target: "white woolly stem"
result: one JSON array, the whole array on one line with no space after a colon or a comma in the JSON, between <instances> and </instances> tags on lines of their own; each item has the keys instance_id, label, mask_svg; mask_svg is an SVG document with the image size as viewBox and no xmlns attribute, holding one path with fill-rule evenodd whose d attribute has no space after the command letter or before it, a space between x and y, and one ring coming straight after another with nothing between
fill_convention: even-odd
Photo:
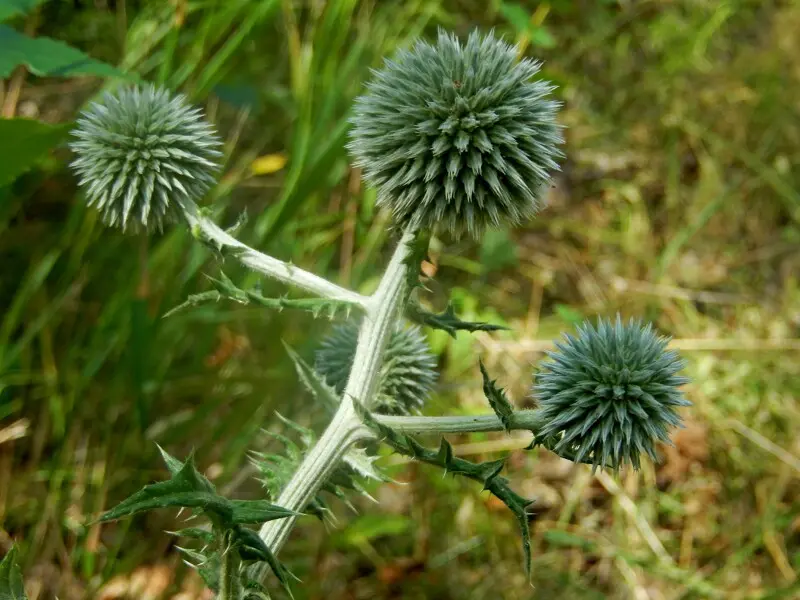
<instances>
[{"instance_id":1,"label":"white woolly stem","mask_svg":"<svg viewBox=\"0 0 800 600\"><path fill-rule=\"evenodd\" d=\"M227 249L245 266L268 277L299 288L317 296L345 302L364 308L369 298L335 284L310 272L257 251L242 243L222 229L205 216L196 205L191 204L183 207L185 216L192 232L196 236L213 244L223 252Z\"/></svg>"},{"instance_id":2,"label":"white woolly stem","mask_svg":"<svg viewBox=\"0 0 800 600\"><path fill-rule=\"evenodd\" d=\"M372 414L373 418L380 424L399 432L411 434L456 433L465 433L503 431L507 429L496 414L477 415L432 417L428 416L397 416ZM526 430L535 432L542 426L542 420L535 410L517 410L510 415L509 430Z\"/></svg>"},{"instance_id":3,"label":"white woolly stem","mask_svg":"<svg viewBox=\"0 0 800 600\"><path fill-rule=\"evenodd\" d=\"M406 261L415 232L407 231L402 237L376 292L365 301L366 314L360 329L353 365L341 402L333 419L319 440L309 451L276 502L280 506L298 512L302 512L353 444L358 441L373 437L357 416L354 401L367 404L375 393L385 348L396 323L405 296L407 272ZM260 536L273 553L278 554L295 523L295 516L264 523L260 531ZM262 568L258 569L263 579L266 570Z\"/></svg>"}]
</instances>

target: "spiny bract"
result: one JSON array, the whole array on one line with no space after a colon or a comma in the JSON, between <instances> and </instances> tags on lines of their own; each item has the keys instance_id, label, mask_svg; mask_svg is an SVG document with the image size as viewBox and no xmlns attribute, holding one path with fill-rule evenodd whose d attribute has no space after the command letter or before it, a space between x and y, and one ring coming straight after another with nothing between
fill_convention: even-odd
<instances>
[{"instance_id":1,"label":"spiny bract","mask_svg":"<svg viewBox=\"0 0 800 600\"><path fill-rule=\"evenodd\" d=\"M114 94L106 94L101 103L93 103L83 112L73 135L79 139L69 145L78 157L72 164L80 177L80 185L85 188L89 206L96 207L107 225L120 227L124 230L161 230L164 224L178 220L182 215L182 206L197 201L214 184L220 143L211 125L204 120L199 109L189 106L182 95L172 95L166 90L150 85L142 88L122 88Z\"/></svg>"},{"instance_id":2,"label":"spiny bract","mask_svg":"<svg viewBox=\"0 0 800 600\"><path fill-rule=\"evenodd\" d=\"M555 118L559 103L548 98L553 88L544 81L531 81L540 68L539 62L517 58L517 49L490 35L483 37L474 31L463 46L456 37L440 31L436 46L420 41L410 50L402 50L379 71L375 72L365 94L356 100L349 147L356 165L363 168L365 180L377 188L378 205L389 206L397 223L428 228L440 223L458 236L465 232L477 237L488 225L517 224L532 217L543 205L542 196L557 166L561 136Z\"/></svg>"},{"instance_id":3,"label":"spiny bract","mask_svg":"<svg viewBox=\"0 0 800 600\"><path fill-rule=\"evenodd\" d=\"M668 441L669 428L681 425L681 419L675 411L676 407L689 405L678 387L688 382L687 378L676 375L684 366L676 352L665 350L669 339L658 336L651 327L632 320L625 325L617 315L616 323L601 318L595 328L587 320L578 330L578 337L565 336L565 341L556 343L557 351L548 354L551 360L543 364L543 371L537 375L534 391L545 425L538 435L542 441L551 440L557 453L564 451L574 454L577 461L590 460L594 466L608 466L615 470L627 462L638 470L642 452L656 460L655 446L657 441Z\"/></svg>"},{"instance_id":4,"label":"spiny bract","mask_svg":"<svg viewBox=\"0 0 800 600\"><path fill-rule=\"evenodd\" d=\"M419 410L427 398L437 378L436 361L420 328L416 326L404 327L398 326L389 341L380 375L379 389L375 399L367 408L378 413L389 414L408 414ZM316 353L315 369L339 394L344 391L354 358L359 330L357 323L349 322L335 328L323 342Z\"/></svg>"}]
</instances>

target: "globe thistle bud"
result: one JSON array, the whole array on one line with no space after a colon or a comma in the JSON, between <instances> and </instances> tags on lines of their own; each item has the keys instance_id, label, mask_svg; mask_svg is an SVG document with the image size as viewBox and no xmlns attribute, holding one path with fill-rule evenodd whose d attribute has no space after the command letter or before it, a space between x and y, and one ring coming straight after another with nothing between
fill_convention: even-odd
<instances>
[{"instance_id":1,"label":"globe thistle bud","mask_svg":"<svg viewBox=\"0 0 800 600\"><path fill-rule=\"evenodd\" d=\"M377 204L388 207L399 224L430 228L439 223L455 234L479 235L487 226L505 223L514 225L530 218L543 206L542 194L558 166L560 129L555 120L559 103L548 98L553 88L545 82L532 80L541 64L527 59L517 60L517 49L491 36L473 32L463 46L455 36L440 32L435 46L420 41L410 50L402 50L379 71L375 72L365 94L356 100L349 146L356 165L363 168L365 180L377 188Z\"/></svg>"},{"instance_id":2,"label":"globe thistle bud","mask_svg":"<svg viewBox=\"0 0 800 600\"><path fill-rule=\"evenodd\" d=\"M420 328L416 326L406 327L398 326L388 342L380 375L378 392L375 400L368 408L373 411L385 414L408 414L419 410L427 398L437 378L436 361ZM344 391L354 359L359 331L358 325L352 321L335 328L322 343L316 354L315 369L340 394Z\"/></svg>"},{"instance_id":3,"label":"globe thistle bud","mask_svg":"<svg viewBox=\"0 0 800 600\"><path fill-rule=\"evenodd\" d=\"M536 378L534 393L545 425L537 436L557 453L572 456L576 462L592 462L593 466L609 466L615 470L628 462L637 470L640 466L640 454L645 453L656 461L656 441L668 441L668 429L682 424L675 407L690 405L678 387L688 382L687 378L676 375L684 366L676 352L665 350L669 339L657 336L650 325L645 326L632 320L625 325L617 315L616 323L601 318L595 328L587 320L578 330L578 337L565 336L565 341L556 343L557 351L547 354L550 358Z\"/></svg>"},{"instance_id":4,"label":"globe thistle bud","mask_svg":"<svg viewBox=\"0 0 800 600\"><path fill-rule=\"evenodd\" d=\"M83 112L73 133L78 140L69 145L78 158L71 164L80 177L80 185L85 189L89 204L100 211L102 220L108 225L120 227L124 231L161 230L165 224L178 220L182 215L183 207L200 199L214 183L220 143L211 125L204 120L199 109L189 106L182 95L172 95L166 90L150 85L142 88L126 88L105 96L101 103L93 103Z\"/></svg>"}]
</instances>

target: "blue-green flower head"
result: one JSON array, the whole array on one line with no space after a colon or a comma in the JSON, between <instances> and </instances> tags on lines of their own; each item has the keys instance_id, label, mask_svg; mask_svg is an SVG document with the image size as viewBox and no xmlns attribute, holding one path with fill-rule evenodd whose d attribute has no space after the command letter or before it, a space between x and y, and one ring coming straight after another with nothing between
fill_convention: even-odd
<instances>
[{"instance_id":1,"label":"blue-green flower head","mask_svg":"<svg viewBox=\"0 0 800 600\"><path fill-rule=\"evenodd\" d=\"M366 181L377 188L377 203L390 209L397 224L431 228L438 224L457 234L479 235L487 226L519 224L535 215L543 206L543 195L557 166L562 138L555 118L560 103L549 98L553 89L546 81L534 80L541 63L517 57L517 49L492 36L473 32L463 44L453 35L441 31L434 46L420 40L411 50L401 50L368 82L366 93L356 100L349 148Z\"/></svg>"},{"instance_id":2,"label":"blue-green flower head","mask_svg":"<svg viewBox=\"0 0 800 600\"><path fill-rule=\"evenodd\" d=\"M99 210L103 221L110 226L120 227L125 231L158 230L182 217L184 207L199 200L215 182L220 142L212 126L205 121L199 109L191 107L183 96L149 85L144 87L125 88L105 95L101 102L93 103L81 114L73 134L78 140L69 145L77 156L72 165L78 174L89 204Z\"/></svg>"},{"instance_id":3,"label":"blue-green flower head","mask_svg":"<svg viewBox=\"0 0 800 600\"><path fill-rule=\"evenodd\" d=\"M377 397L366 407L373 411L385 414L407 414L419 411L428 397L437 379L436 360L420 328L416 326L404 327L399 325L388 342L380 375ZM322 343L316 353L315 370L340 394L344 391L354 359L359 331L357 323L349 322L336 327Z\"/></svg>"},{"instance_id":4,"label":"blue-green flower head","mask_svg":"<svg viewBox=\"0 0 800 600\"><path fill-rule=\"evenodd\" d=\"M646 454L656 461L656 444L660 441L668 442L670 429L682 424L676 408L690 405L679 388L689 380L678 374L684 366L677 353L666 349L668 339L657 335L651 325L632 320L624 324L618 315L615 323L601 318L595 327L588 321L579 327L577 337L569 335L556 344L557 351L548 353L550 360L544 363L533 388L544 426L537 436L558 454L573 457L576 462L590 462L595 466L608 466L615 470L627 463L638 469L641 455Z\"/></svg>"}]
</instances>

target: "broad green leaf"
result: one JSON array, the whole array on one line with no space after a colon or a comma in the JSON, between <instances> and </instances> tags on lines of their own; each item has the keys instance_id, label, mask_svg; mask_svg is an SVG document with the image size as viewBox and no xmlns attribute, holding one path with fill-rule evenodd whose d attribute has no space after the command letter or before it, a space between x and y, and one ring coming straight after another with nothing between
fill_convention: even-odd
<instances>
[{"instance_id":1,"label":"broad green leaf","mask_svg":"<svg viewBox=\"0 0 800 600\"><path fill-rule=\"evenodd\" d=\"M8 184L31 168L67 135L71 126L70 124L52 125L31 119L15 118L13 119L0 119L0 169L0 187ZM0 46L0 64L4 60L2 56L3 51Z\"/></svg>"},{"instance_id":2,"label":"broad green leaf","mask_svg":"<svg viewBox=\"0 0 800 600\"><path fill-rule=\"evenodd\" d=\"M31 73L40 76L56 76L63 77L81 75L93 75L103 77L129 77L112 66L93 59L82 52L59 41L44 37L30 38L5 25L0 25L0 78L8 78L17 66L25 65Z\"/></svg>"},{"instance_id":3,"label":"broad green leaf","mask_svg":"<svg viewBox=\"0 0 800 600\"><path fill-rule=\"evenodd\" d=\"M0 563L0 600L28 600L24 588L21 572L16 562L17 549L13 545L11 549Z\"/></svg>"},{"instance_id":4,"label":"broad green leaf","mask_svg":"<svg viewBox=\"0 0 800 600\"><path fill-rule=\"evenodd\" d=\"M0 0L0 22L7 20L13 17L27 14L38 5L43 3L45 0Z\"/></svg>"}]
</instances>

